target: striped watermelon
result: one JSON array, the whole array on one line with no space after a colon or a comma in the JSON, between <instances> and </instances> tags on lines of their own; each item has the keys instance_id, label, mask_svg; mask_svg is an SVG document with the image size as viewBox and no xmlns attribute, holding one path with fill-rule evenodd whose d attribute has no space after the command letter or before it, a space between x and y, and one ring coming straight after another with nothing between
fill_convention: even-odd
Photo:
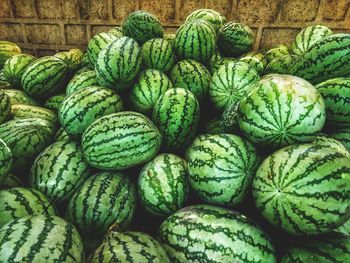
<instances>
[{"instance_id":1,"label":"striped watermelon","mask_svg":"<svg viewBox=\"0 0 350 263\"><path fill-rule=\"evenodd\" d=\"M4 73L2 69L0 69L0 89L3 89L10 88L11 85L8 82L4 75Z\"/></svg>"},{"instance_id":2,"label":"striped watermelon","mask_svg":"<svg viewBox=\"0 0 350 263\"><path fill-rule=\"evenodd\" d=\"M114 91L98 86L90 86L69 95L64 99L59 109L58 114L61 125L70 136L81 136L86 129L92 122L101 117L106 115L120 111L123 109L123 103L120 97Z\"/></svg>"},{"instance_id":3,"label":"striped watermelon","mask_svg":"<svg viewBox=\"0 0 350 263\"><path fill-rule=\"evenodd\" d=\"M76 71L82 67L83 59L84 55L83 51L77 48L75 48L68 51L56 53L54 56L61 59L67 63L70 71L72 72L70 73L75 73Z\"/></svg>"},{"instance_id":4,"label":"striped watermelon","mask_svg":"<svg viewBox=\"0 0 350 263\"><path fill-rule=\"evenodd\" d=\"M57 204L70 199L77 190L89 176L91 174L90 169L83 157L79 144L75 142L65 141L59 141L44 149L37 157L32 165L29 180L30 187L37 189L47 196L51 201Z\"/></svg>"},{"instance_id":5,"label":"striped watermelon","mask_svg":"<svg viewBox=\"0 0 350 263\"><path fill-rule=\"evenodd\" d=\"M254 40L254 34L251 28L245 24L232 22L228 22L221 27L218 32L218 47L220 51L226 56L231 56L235 57L243 54L251 50L253 46Z\"/></svg>"},{"instance_id":6,"label":"striped watermelon","mask_svg":"<svg viewBox=\"0 0 350 263\"><path fill-rule=\"evenodd\" d=\"M45 100L44 107L53 111L56 113L58 110L60 106L60 105L66 96L65 92L60 94L49 97L46 101Z\"/></svg>"},{"instance_id":7,"label":"striped watermelon","mask_svg":"<svg viewBox=\"0 0 350 263\"><path fill-rule=\"evenodd\" d=\"M170 78L175 87L182 88L189 90L196 96L198 100L202 100L207 97L211 77L210 73L204 65L199 62L189 59L179 61L171 70L170 73Z\"/></svg>"},{"instance_id":8,"label":"striped watermelon","mask_svg":"<svg viewBox=\"0 0 350 263\"><path fill-rule=\"evenodd\" d=\"M350 217L347 221L335 230L336 232L341 233L348 235L350 235Z\"/></svg>"},{"instance_id":9,"label":"striped watermelon","mask_svg":"<svg viewBox=\"0 0 350 263\"><path fill-rule=\"evenodd\" d=\"M5 183L6 180L11 169L12 165L13 158L12 157L11 151L4 141L1 138L0 141L0 188L4 182Z\"/></svg>"},{"instance_id":10,"label":"striped watermelon","mask_svg":"<svg viewBox=\"0 0 350 263\"><path fill-rule=\"evenodd\" d=\"M184 208L178 211L165 220L160 227L159 234L159 239L162 245L167 252L171 262L177 263L190 262L209 262L213 263L234 262L252 262L273 263L277 262L274 254L275 250L264 232L245 216L236 212L222 208L206 205L197 205Z\"/></svg>"},{"instance_id":11,"label":"striped watermelon","mask_svg":"<svg viewBox=\"0 0 350 263\"><path fill-rule=\"evenodd\" d=\"M300 32L297 34L296 38L291 47L291 52L299 56L303 54L314 44L318 41L321 40L326 37L332 35L332 31L327 26L317 25L313 25L315 26L310 26L304 29Z\"/></svg>"},{"instance_id":12,"label":"striped watermelon","mask_svg":"<svg viewBox=\"0 0 350 263\"><path fill-rule=\"evenodd\" d=\"M103 49L100 53L97 60L95 69L98 83L102 86L120 91L132 81L134 80L138 73L141 68L142 59L141 54L141 50L139 46L136 41L131 38L127 37L122 37L112 42Z\"/></svg>"},{"instance_id":13,"label":"striped watermelon","mask_svg":"<svg viewBox=\"0 0 350 263\"><path fill-rule=\"evenodd\" d=\"M94 70L90 70L75 75L69 82L66 88L66 94L68 95L74 92L84 88L86 87L99 85L96 77L96 73Z\"/></svg>"},{"instance_id":14,"label":"striped watermelon","mask_svg":"<svg viewBox=\"0 0 350 263\"><path fill-rule=\"evenodd\" d=\"M15 55L8 59L5 63L3 67L4 76L8 83L10 83L11 87L14 88L20 88L21 86L21 78L25 69L31 62L35 60L35 59L36 58L31 55L27 54L18 54L20 55Z\"/></svg>"},{"instance_id":15,"label":"striped watermelon","mask_svg":"<svg viewBox=\"0 0 350 263\"><path fill-rule=\"evenodd\" d=\"M290 55L289 48L285 45L282 44L274 47L273 47L266 51L265 56L267 63L269 63L273 60L281 57L286 55Z\"/></svg>"},{"instance_id":16,"label":"striped watermelon","mask_svg":"<svg viewBox=\"0 0 350 263\"><path fill-rule=\"evenodd\" d=\"M0 183L0 189L6 189L10 188L19 187L23 186L23 184L21 180L16 176L12 174L8 174L5 180L1 185Z\"/></svg>"},{"instance_id":17,"label":"striped watermelon","mask_svg":"<svg viewBox=\"0 0 350 263\"><path fill-rule=\"evenodd\" d=\"M7 120L10 114L11 110L11 105L9 96L2 90L0 90L0 124Z\"/></svg>"},{"instance_id":18,"label":"striped watermelon","mask_svg":"<svg viewBox=\"0 0 350 263\"><path fill-rule=\"evenodd\" d=\"M35 189L19 187L17 188L13 188L2 190L0 190L0 227L9 222L15 219L32 215L56 215L56 209L44 195Z\"/></svg>"},{"instance_id":19,"label":"striped watermelon","mask_svg":"<svg viewBox=\"0 0 350 263\"><path fill-rule=\"evenodd\" d=\"M176 34L174 33L165 33L163 37L163 39L168 41L172 46L174 46L175 38L176 38Z\"/></svg>"},{"instance_id":20,"label":"striped watermelon","mask_svg":"<svg viewBox=\"0 0 350 263\"><path fill-rule=\"evenodd\" d=\"M137 80L133 86L130 93L130 101L132 106L134 110L146 114L150 114L152 111L155 104L159 97L165 93L165 91L173 87L172 83L165 73L154 69L148 69L141 72L139 75Z\"/></svg>"},{"instance_id":21,"label":"striped watermelon","mask_svg":"<svg viewBox=\"0 0 350 263\"><path fill-rule=\"evenodd\" d=\"M250 52L243 54L239 59L239 60L247 63L252 69L256 70L259 74L260 75L262 75L267 64L267 61L263 53L259 52Z\"/></svg>"},{"instance_id":22,"label":"striped watermelon","mask_svg":"<svg viewBox=\"0 0 350 263\"><path fill-rule=\"evenodd\" d=\"M168 216L184 206L188 194L189 188L187 177L187 165L185 160L173 154L165 153L157 156L143 167L140 173L138 181L138 191L141 203L147 211L157 216Z\"/></svg>"},{"instance_id":23,"label":"striped watermelon","mask_svg":"<svg viewBox=\"0 0 350 263\"><path fill-rule=\"evenodd\" d=\"M112 226L117 226L123 229L127 228L131 221L134 214L136 203L136 191L129 179L120 173L116 172L99 172L88 179L74 195L69 202L67 210L67 220L77 227L83 238L84 242L88 246L93 247L92 243L96 242L100 243L107 231Z\"/></svg>"},{"instance_id":24,"label":"striped watermelon","mask_svg":"<svg viewBox=\"0 0 350 263\"><path fill-rule=\"evenodd\" d=\"M312 142L314 144L325 146L331 148L332 148L345 155L350 157L350 153L343 144L339 141L333 138L323 134L319 134Z\"/></svg>"},{"instance_id":25,"label":"striped watermelon","mask_svg":"<svg viewBox=\"0 0 350 263\"><path fill-rule=\"evenodd\" d=\"M321 96L313 86L308 82L298 77L287 75L277 75L272 74L265 77L258 82L248 95L240 101L238 111L238 123L243 134L252 142L261 145L269 145L275 147L283 146L296 143L311 141L315 135L321 131L325 122L326 115L324 102Z\"/></svg>"},{"instance_id":26,"label":"striped watermelon","mask_svg":"<svg viewBox=\"0 0 350 263\"><path fill-rule=\"evenodd\" d=\"M84 263L84 251L81 239L75 227L61 218L54 216L50 216L38 215L36 216L29 216L13 220L0 228L0 262L34 262L32 263L46 262Z\"/></svg>"},{"instance_id":27,"label":"striped watermelon","mask_svg":"<svg viewBox=\"0 0 350 263\"><path fill-rule=\"evenodd\" d=\"M225 133L225 132L222 121L220 118L214 118L210 120L205 124L204 131L205 134L218 134Z\"/></svg>"},{"instance_id":28,"label":"striped watermelon","mask_svg":"<svg viewBox=\"0 0 350 263\"><path fill-rule=\"evenodd\" d=\"M294 55L285 55L280 57L279 57L270 61L266 67L264 71L264 74L274 74L272 73L281 74L289 74L289 70L291 66L298 58L298 56Z\"/></svg>"},{"instance_id":29,"label":"striped watermelon","mask_svg":"<svg viewBox=\"0 0 350 263\"><path fill-rule=\"evenodd\" d=\"M162 138L160 133L156 126L146 117L139 113L127 111L107 115L93 122L85 131L82 137L82 147L85 159L93 166L97 168L106 169L120 170L142 164L152 159L157 153L161 145Z\"/></svg>"},{"instance_id":30,"label":"striped watermelon","mask_svg":"<svg viewBox=\"0 0 350 263\"><path fill-rule=\"evenodd\" d=\"M225 22L226 24L226 17L220 13L214 10L210 9L198 9L194 11L189 15L188 15L185 21L185 23L189 22L190 21L197 20L199 19L204 20L211 24L211 25L215 31L217 31L221 28Z\"/></svg>"},{"instance_id":31,"label":"striped watermelon","mask_svg":"<svg viewBox=\"0 0 350 263\"><path fill-rule=\"evenodd\" d=\"M216 48L216 35L215 31L211 25L207 22L203 20L193 20L186 23L179 28L176 34L176 38L174 44L176 53L179 59L191 59L196 60L204 64L210 63L210 60L214 53Z\"/></svg>"},{"instance_id":32,"label":"striped watermelon","mask_svg":"<svg viewBox=\"0 0 350 263\"><path fill-rule=\"evenodd\" d=\"M345 222L348 218L350 214L350 154L339 150L326 144L316 143L309 144L299 144L288 146L277 151L266 158L258 169L253 182L253 195L257 206L265 218L272 224L294 235L309 235L330 232Z\"/></svg>"},{"instance_id":33,"label":"striped watermelon","mask_svg":"<svg viewBox=\"0 0 350 263\"><path fill-rule=\"evenodd\" d=\"M137 41L141 45L147 41L153 38L163 38L163 28L160 22L157 17L150 13L146 11L142 10L138 10L129 14L124 21L122 27L123 35L130 37Z\"/></svg>"},{"instance_id":34,"label":"striped watermelon","mask_svg":"<svg viewBox=\"0 0 350 263\"><path fill-rule=\"evenodd\" d=\"M163 144L166 149L173 150L179 150L185 148L192 140L196 132L200 115L199 103L194 94L187 90L182 88L172 88L174 89L167 90L159 99L156 103L152 115L152 119L159 129L163 137Z\"/></svg>"},{"instance_id":35,"label":"striped watermelon","mask_svg":"<svg viewBox=\"0 0 350 263\"><path fill-rule=\"evenodd\" d=\"M259 81L260 77L257 71L249 67L247 63L240 61L230 61L219 67L217 71L214 72L213 77L210 83L209 91L209 95L212 102L215 108L222 111L228 106L233 103L237 102L247 94L253 87L253 85Z\"/></svg>"},{"instance_id":36,"label":"striped watermelon","mask_svg":"<svg viewBox=\"0 0 350 263\"><path fill-rule=\"evenodd\" d=\"M46 56L38 59L32 62L25 70L22 75L21 84L24 91L31 97L36 98L48 97L57 93L62 90L65 86L67 82L66 77L69 69L67 63L60 59L53 56Z\"/></svg>"},{"instance_id":37,"label":"striped watermelon","mask_svg":"<svg viewBox=\"0 0 350 263\"><path fill-rule=\"evenodd\" d=\"M186 157L188 164L189 181L196 194L207 203L229 206L233 206L243 201L248 191L260 160L256 150L251 143L235 135L229 134L225 134L213 135L205 134L197 137L192 144L187 150Z\"/></svg>"},{"instance_id":38,"label":"striped watermelon","mask_svg":"<svg viewBox=\"0 0 350 263\"><path fill-rule=\"evenodd\" d=\"M74 139L75 138L71 138L68 134L64 129L64 128L61 127L57 132L55 136L55 139L53 139L57 142L58 141L70 141Z\"/></svg>"},{"instance_id":39,"label":"striped watermelon","mask_svg":"<svg viewBox=\"0 0 350 263\"><path fill-rule=\"evenodd\" d=\"M212 75L223 65L224 65L232 61L235 62L236 60L235 58L229 57L222 57L224 58L219 58L216 60L211 62L210 68L211 68L210 70Z\"/></svg>"},{"instance_id":40,"label":"striped watermelon","mask_svg":"<svg viewBox=\"0 0 350 263\"><path fill-rule=\"evenodd\" d=\"M13 156L13 167L18 168L22 167L27 164L30 163L31 159L39 153L46 147L50 144L53 138L53 130L49 127L45 121L40 119L34 118L29 118L27 119L16 119L12 120L0 125L0 137L7 145L10 149Z\"/></svg>"},{"instance_id":41,"label":"striped watermelon","mask_svg":"<svg viewBox=\"0 0 350 263\"><path fill-rule=\"evenodd\" d=\"M325 80L348 75L350 71L350 34L335 34L323 38L313 45L302 55L299 58L290 68L290 74L303 78L314 84L319 83Z\"/></svg>"},{"instance_id":42,"label":"striped watermelon","mask_svg":"<svg viewBox=\"0 0 350 263\"><path fill-rule=\"evenodd\" d=\"M14 43L7 41L0 41L0 69L2 69L5 62L11 57L15 55L17 55L21 53L21 50L19 46L18 46Z\"/></svg>"},{"instance_id":43,"label":"striped watermelon","mask_svg":"<svg viewBox=\"0 0 350 263\"><path fill-rule=\"evenodd\" d=\"M141 48L142 60L145 67L151 69L156 69L165 72L169 71L174 64L176 60L175 53L173 49L173 45L168 41L164 39L160 38L155 38L147 41L143 44Z\"/></svg>"},{"instance_id":44,"label":"striped watermelon","mask_svg":"<svg viewBox=\"0 0 350 263\"><path fill-rule=\"evenodd\" d=\"M327 118L327 124L343 127L350 127L350 77L346 78L337 78L328 80L317 85L316 88L320 93L325 101Z\"/></svg>"},{"instance_id":45,"label":"striped watermelon","mask_svg":"<svg viewBox=\"0 0 350 263\"><path fill-rule=\"evenodd\" d=\"M306 242L307 243L302 242L298 247L293 247L289 249L286 254L281 258L281 263L311 262L334 263L341 263L350 262L350 236L348 235L333 234L325 237Z\"/></svg>"},{"instance_id":46,"label":"striped watermelon","mask_svg":"<svg viewBox=\"0 0 350 263\"><path fill-rule=\"evenodd\" d=\"M122 28L119 26L117 26L113 28L108 31L108 33L112 34L118 37L122 37L123 35Z\"/></svg>"},{"instance_id":47,"label":"striped watermelon","mask_svg":"<svg viewBox=\"0 0 350 263\"><path fill-rule=\"evenodd\" d=\"M87 48L87 56L89 64L88 66L92 69L94 69L96 64L99 53L107 46L112 42L117 39L119 38L114 34L102 32L92 37L89 42Z\"/></svg>"},{"instance_id":48,"label":"striped watermelon","mask_svg":"<svg viewBox=\"0 0 350 263\"><path fill-rule=\"evenodd\" d=\"M1 90L8 96L10 100L10 104L13 105L18 104L37 105L39 105L39 103L27 95L24 91L16 89L3 89L5 90Z\"/></svg>"},{"instance_id":49,"label":"striped watermelon","mask_svg":"<svg viewBox=\"0 0 350 263\"><path fill-rule=\"evenodd\" d=\"M166 253L156 239L147 234L139 232L133 232L127 231L129 232L118 233L120 232L112 232L107 235L102 243L91 255L88 260L89 263L121 262L135 262L166 263L170 263Z\"/></svg>"},{"instance_id":50,"label":"striped watermelon","mask_svg":"<svg viewBox=\"0 0 350 263\"><path fill-rule=\"evenodd\" d=\"M77 71L76 72L74 76L80 74L84 72L93 70L93 68L91 68L88 66L84 66Z\"/></svg>"},{"instance_id":51,"label":"striped watermelon","mask_svg":"<svg viewBox=\"0 0 350 263\"><path fill-rule=\"evenodd\" d=\"M342 128L340 129L334 130L330 132L329 131L329 136L336 139L337 140L343 144L347 149L350 153L350 128Z\"/></svg>"}]
</instances>

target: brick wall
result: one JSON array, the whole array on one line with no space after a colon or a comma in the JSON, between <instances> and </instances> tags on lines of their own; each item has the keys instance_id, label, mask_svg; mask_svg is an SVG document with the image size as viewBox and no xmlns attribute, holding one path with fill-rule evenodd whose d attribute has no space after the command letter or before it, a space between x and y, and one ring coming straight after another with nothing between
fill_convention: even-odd
<instances>
[{"instance_id":1,"label":"brick wall","mask_svg":"<svg viewBox=\"0 0 350 263\"><path fill-rule=\"evenodd\" d=\"M168 32L175 32L177 27L182 24L187 15L193 10L204 7L216 9L224 14L229 20L240 21L246 23L253 28L256 35L255 48L266 47L281 43L289 43L301 28L314 24L323 24L329 26L336 32L350 32L350 0L196 0L136 0L132 1L118 0L0 0L0 39L13 41L19 44L25 52L41 56L76 47L84 47L89 39L96 33L107 30L116 25L120 25L127 14L132 11L138 9L148 10L158 16Z\"/></svg>"}]
</instances>

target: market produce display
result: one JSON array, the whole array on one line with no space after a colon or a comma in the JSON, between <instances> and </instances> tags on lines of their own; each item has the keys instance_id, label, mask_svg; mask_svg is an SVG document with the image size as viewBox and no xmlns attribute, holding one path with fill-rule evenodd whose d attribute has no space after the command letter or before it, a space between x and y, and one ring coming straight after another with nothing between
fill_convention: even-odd
<instances>
[{"instance_id":1,"label":"market produce display","mask_svg":"<svg viewBox=\"0 0 350 263\"><path fill-rule=\"evenodd\" d=\"M254 32L247 24L228 20L218 11L207 9L199 9L188 15L175 34L166 33L158 17L141 9L126 16L122 25L93 36L84 50L76 48L39 58L23 53L16 43L0 40L0 262L45 262L200 263L345 263L350 261L350 34L333 32L325 25L312 25L301 30L289 46L283 43L264 50L254 50Z\"/></svg>"}]
</instances>

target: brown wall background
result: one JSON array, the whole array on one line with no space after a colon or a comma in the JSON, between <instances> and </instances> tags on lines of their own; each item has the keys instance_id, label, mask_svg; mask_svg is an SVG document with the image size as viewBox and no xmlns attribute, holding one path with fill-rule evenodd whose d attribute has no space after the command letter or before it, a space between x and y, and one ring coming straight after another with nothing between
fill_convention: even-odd
<instances>
[{"instance_id":1,"label":"brown wall background","mask_svg":"<svg viewBox=\"0 0 350 263\"><path fill-rule=\"evenodd\" d=\"M247 24L254 29L256 36L255 49L272 46L281 43L289 44L301 28L315 24L323 24L328 26L336 32L350 32L350 0L233 0L138 0L133 1L113 0L0 0L0 39L16 42L23 48L23 52L30 53L41 56L76 47L84 48L91 37L95 34L110 29L117 25L121 25L126 15L133 10L142 9L149 11L157 15L168 32L175 32L177 27L182 24L187 15L194 10L200 8L211 8L221 12L230 20L239 21Z\"/></svg>"}]
</instances>

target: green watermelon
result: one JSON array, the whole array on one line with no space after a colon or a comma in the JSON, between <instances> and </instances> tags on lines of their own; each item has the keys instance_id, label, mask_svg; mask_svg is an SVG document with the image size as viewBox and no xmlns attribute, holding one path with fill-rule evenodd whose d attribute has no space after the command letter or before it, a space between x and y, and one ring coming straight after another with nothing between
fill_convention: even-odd
<instances>
[{"instance_id":1,"label":"green watermelon","mask_svg":"<svg viewBox=\"0 0 350 263\"><path fill-rule=\"evenodd\" d=\"M132 106L134 110L145 114L149 114L151 113L156 102L159 98L162 95L169 89L173 87L172 83L165 73L162 73L161 71L153 69L147 69L139 74L138 78L132 88L130 94L130 101Z\"/></svg>"},{"instance_id":2,"label":"green watermelon","mask_svg":"<svg viewBox=\"0 0 350 263\"><path fill-rule=\"evenodd\" d=\"M203 20L192 20L182 25L177 31L174 45L176 53L179 59L191 59L196 60L204 64L208 64L215 51L216 47L216 33L211 24Z\"/></svg>"},{"instance_id":3,"label":"green watermelon","mask_svg":"<svg viewBox=\"0 0 350 263\"><path fill-rule=\"evenodd\" d=\"M69 82L66 88L66 94L68 95L78 90L82 89L86 87L99 85L97 80L96 77L96 73L94 70L90 70L75 75Z\"/></svg>"},{"instance_id":4,"label":"green watermelon","mask_svg":"<svg viewBox=\"0 0 350 263\"><path fill-rule=\"evenodd\" d=\"M275 152L267 157L260 166L253 181L253 195L257 206L265 218L272 224L279 228L284 230L293 235L310 235L330 232L345 222L350 215L350 201L349 197L350 193L350 154L326 144L318 143L311 143L307 144L297 144L285 147Z\"/></svg>"},{"instance_id":5,"label":"green watermelon","mask_svg":"<svg viewBox=\"0 0 350 263\"><path fill-rule=\"evenodd\" d=\"M199 62L189 59L179 61L171 70L170 73L170 78L175 87L179 88L183 88L189 90L196 96L198 100L202 100L207 97L211 77L210 73L204 65Z\"/></svg>"},{"instance_id":6,"label":"green watermelon","mask_svg":"<svg viewBox=\"0 0 350 263\"><path fill-rule=\"evenodd\" d=\"M0 89L3 89L10 88L11 85L8 82L4 75L4 73L2 69L0 69Z\"/></svg>"},{"instance_id":7,"label":"green watermelon","mask_svg":"<svg viewBox=\"0 0 350 263\"><path fill-rule=\"evenodd\" d=\"M13 158L12 157L11 151L4 141L1 138L0 141L0 188L4 182L5 183L6 180L11 169L12 165Z\"/></svg>"},{"instance_id":8,"label":"green watermelon","mask_svg":"<svg viewBox=\"0 0 350 263\"><path fill-rule=\"evenodd\" d=\"M314 44L318 41L321 40L326 37L332 35L332 31L326 26L318 25L314 25L306 28L297 34L296 38L291 47L291 52L299 56L303 54Z\"/></svg>"},{"instance_id":9,"label":"green watermelon","mask_svg":"<svg viewBox=\"0 0 350 263\"><path fill-rule=\"evenodd\" d=\"M19 187L23 186L23 184L21 180L16 176L12 174L8 174L5 180L1 185L0 183L0 189L6 189L10 188Z\"/></svg>"},{"instance_id":10,"label":"green watermelon","mask_svg":"<svg viewBox=\"0 0 350 263\"><path fill-rule=\"evenodd\" d=\"M272 73L279 74L288 74L291 66L298 58L298 56L294 55L285 55L274 59L269 62L264 71L264 74L274 74Z\"/></svg>"},{"instance_id":11,"label":"green watermelon","mask_svg":"<svg viewBox=\"0 0 350 263\"><path fill-rule=\"evenodd\" d=\"M123 103L120 97L113 91L109 89L98 86L90 86L75 92L67 96L62 102L58 112L59 119L62 126L70 136L81 136L88 126L97 119L106 115L120 111L123 109Z\"/></svg>"},{"instance_id":12,"label":"green watermelon","mask_svg":"<svg viewBox=\"0 0 350 263\"><path fill-rule=\"evenodd\" d=\"M350 128L342 128L340 129L334 130L330 132L329 131L329 136L336 139L337 140L343 144L347 149L350 153Z\"/></svg>"},{"instance_id":13,"label":"green watermelon","mask_svg":"<svg viewBox=\"0 0 350 263\"><path fill-rule=\"evenodd\" d=\"M160 38L155 38L147 41L143 44L141 48L142 60L145 67L151 69L156 69L165 72L169 71L174 64L176 59L174 50L172 44L168 41L164 39Z\"/></svg>"},{"instance_id":14,"label":"green watermelon","mask_svg":"<svg viewBox=\"0 0 350 263\"><path fill-rule=\"evenodd\" d=\"M153 38L163 38L163 28L160 22L157 17L150 13L146 11L142 10L137 10L137 11L130 13L125 19L122 26L123 35L133 38L136 41L141 45L147 41Z\"/></svg>"},{"instance_id":15,"label":"green watermelon","mask_svg":"<svg viewBox=\"0 0 350 263\"><path fill-rule=\"evenodd\" d=\"M212 75L223 65L224 65L230 62L236 62L236 59L231 57L225 57L223 58L218 58L214 61L211 61L211 66L210 64L211 69L210 70Z\"/></svg>"},{"instance_id":16,"label":"green watermelon","mask_svg":"<svg viewBox=\"0 0 350 263\"><path fill-rule=\"evenodd\" d=\"M53 139L57 142L58 141L68 141L73 140L64 129L64 128L61 127L57 132L55 136L55 139Z\"/></svg>"},{"instance_id":17,"label":"green watermelon","mask_svg":"<svg viewBox=\"0 0 350 263\"><path fill-rule=\"evenodd\" d=\"M113 28L108 31L108 33L112 34L118 37L122 37L123 36L122 29L120 26L117 26Z\"/></svg>"},{"instance_id":18,"label":"green watermelon","mask_svg":"<svg viewBox=\"0 0 350 263\"><path fill-rule=\"evenodd\" d=\"M154 107L152 115L152 119L159 129L163 137L163 144L166 149L173 150L180 150L187 146L193 138L196 132L200 115L199 103L194 94L187 90L182 88L174 88L168 90L159 98Z\"/></svg>"},{"instance_id":19,"label":"green watermelon","mask_svg":"<svg viewBox=\"0 0 350 263\"><path fill-rule=\"evenodd\" d=\"M281 57L286 55L290 55L289 48L285 45L282 44L274 47L273 47L266 51L265 56L267 63L269 63L273 60Z\"/></svg>"},{"instance_id":20,"label":"green watermelon","mask_svg":"<svg viewBox=\"0 0 350 263\"><path fill-rule=\"evenodd\" d=\"M7 41L0 41L0 69L2 69L5 62L11 57L15 55L17 55L21 53L21 50L19 46L18 46L14 43Z\"/></svg>"},{"instance_id":21,"label":"green watermelon","mask_svg":"<svg viewBox=\"0 0 350 263\"><path fill-rule=\"evenodd\" d=\"M186 23L190 21L197 20L199 19L204 20L209 23L210 23L214 30L217 31L222 27L225 22L226 24L226 17L220 13L214 10L210 9L198 9L194 11L189 15L188 15L185 21L185 23Z\"/></svg>"},{"instance_id":22,"label":"green watermelon","mask_svg":"<svg viewBox=\"0 0 350 263\"><path fill-rule=\"evenodd\" d=\"M173 154L164 153L157 156L145 165L140 172L138 183L138 191L141 203L148 212L157 216L168 216L183 207L187 198L189 187L187 176L187 165L185 160Z\"/></svg>"},{"instance_id":23,"label":"green watermelon","mask_svg":"<svg viewBox=\"0 0 350 263\"><path fill-rule=\"evenodd\" d=\"M65 92L60 94L52 96L45 101L44 106L44 107L53 111L56 113L58 110L60 106L60 105L66 96Z\"/></svg>"},{"instance_id":24,"label":"green watermelon","mask_svg":"<svg viewBox=\"0 0 350 263\"><path fill-rule=\"evenodd\" d=\"M226 56L231 56L235 57L243 54L251 50L253 46L254 40L254 34L251 28L245 24L233 22L228 22L221 27L218 32L218 47L220 51Z\"/></svg>"},{"instance_id":25,"label":"green watermelon","mask_svg":"<svg viewBox=\"0 0 350 263\"><path fill-rule=\"evenodd\" d=\"M18 54L20 55L15 55L8 59L5 63L3 67L4 76L8 83L10 83L11 87L14 88L20 88L21 86L21 78L26 68L31 62L35 60L35 59L36 58L31 55L27 54Z\"/></svg>"},{"instance_id":26,"label":"green watermelon","mask_svg":"<svg viewBox=\"0 0 350 263\"><path fill-rule=\"evenodd\" d=\"M90 169L82 154L79 144L75 142L65 141L59 141L54 143L43 150L36 158L31 168L31 171L29 177L29 183L30 187L37 189L47 196L51 201L57 204L70 199L77 190L90 175L91 173Z\"/></svg>"},{"instance_id":27,"label":"green watermelon","mask_svg":"<svg viewBox=\"0 0 350 263\"><path fill-rule=\"evenodd\" d=\"M166 253L158 241L149 235L144 233L127 231L122 233L116 232L112 232L107 235L102 243L91 255L88 260L89 263L121 262L137 262L144 263L142 262L159 263L170 263Z\"/></svg>"},{"instance_id":28,"label":"green watermelon","mask_svg":"<svg viewBox=\"0 0 350 263\"><path fill-rule=\"evenodd\" d=\"M189 180L192 187L198 196L206 202L219 205L232 206L242 202L246 195L250 186L260 160L256 150L251 143L235 135L229 134L223 134L213 135L205 134L197 137L192 144L187 150L186 155L186 159L188 163Z\"/></svg>"},{"instance_id":29,"label":"green watermelon","mask_svg":"<svg viewBox=\"0 0 350 263\"><path fill-rule=\"evenodd\" d=\"M82 147L85 159L94 167L102 169L117 170L121 170L145 163L153 158L157 153L161 145L162 138L160 133L156 126L146 117L139 113L127 111L107 115L94 121L85 131L82 137Z\"/></svg>"},{"instance_id":30,"label":"green watermelon","mask_svg":"<svg viewBox=\"0 0 350 263\"><path fill-rule=\"evenodd\" d=\"M225 132L221 118L219 118L217 117L210 120L205 124L204 131L205 134L218 134L225 133Z\"/></svg>"},{"instance_id":31,"label":"green watermelon","mask_svg":"<svg viewBox=\"0 0 350 263\"><path fill-rule=\"evenodd\" d=\"M273 74L266 76L255 85L248 95L240 100L238 110L238 122L241 132L252 142L261 145L269 145L275 147L285 146L291 144L311 141L317 133L321 131L325 122L326 113L324 101L318 91L308 82L300 78L294 76Z\"/></svg>"},{"instance_id":32,"label":"green watermelon","mask_svg":"<svg viewBox=\"0 0 350 263\"><path fill-rule=\"evenodd\" d=\"M67 82L66 78L69 70L68 65L65 61L53 56L48 56L37 59L28 65L24 71L21 80L21 84L24 91L30 96L34 98L38 98L47 97L54 95L62 90L65 86Z\"/></svg>"},{"instance_id":33,"label":"green watermelon","mask_svg":"<svg viewBox=\"0 0 350 263\"><path fill-rule=\"evenodd\" d=\"M316 88L320 93L325 101L327 118L326 117L327 124L335 126L346 127L350 127L350 77L346 78L337 78L328 80L317 85Z\"/></svg>"},{"instance_id":34,"label":"green watermelon","mask_svg":"<svg viewBox=\"0 0 350 263\"><path fill-rule=\"evenodd\" d=\"M259 52L250 52L243 54L239 59L239 60L247 63L252 69L256 70L259 74L260 75L262 75L267 64L267 61L263 53Z\"/></svg>"},{"instance_id":35,"label":"green watermelon","mask_svg":"<svg viewBox=\"0 0 350 263\"><path fill-rule=\"evenodd\" d=\"M61 59L67 63L70 71L74 74L76 71L82 67L83 59L84 55L83 51L77 48L75 48L65 52L60 52L54 55L56 57Z\"/></svg>"},{"instance_id":36,"label":"green watermelon","mask_svg":"<svg viewBox=\"0 0 350 263\"><path fill-rule=\"evenodd\" d=\"M350 235L350 217L347 221L335 230L336 232L341 233L348 235Z\"/></svg>"},{"instance_id":37,"label":"green watermelon","mask_svg":"<svg viewBox=\"0 0 350 263\"><path fill-rule=\"evenodd\" d=\"M50 216L39 215L23 217L13 220L0 228L0 262L31 262L33 263L48 262L84 263L84 250L81 238L73 225L56 216Z\"/></svg>"},{"instance_id":38,"label":"green watermelon","mask_svg":"<svg viewBox=\"0 0 350 263\"><path fill-rule=\"evenodd\" d=\"M0 124L7 120L10 114L11 110L11 105L9 96L2 90L0 90Z\"/></svg>"},{"instance_id":39,"label":"green watermelon","mask_svg":"<svg viewBox=\"0 0 350 263\"><path fill-rule=\"evenodd\" d=\"M141 50L139 46L136 41L131 38L127 37L122 37L112 42L103 49L100 53L97 60L95 69L96 71L96 76L98 83L102 86L113 89L119 91L125 88L130 82L134 80L138 73L141 68L142 59L141 54Z\"/></svg>"},{"instance_id":40,"label":"green watermelon","mask_svg":"<svg viewBox=\"0 0 350 263\"><path fill-rule=\"evenodd\" d=\"M17 188L9 188L11 189L0 190L0 227L14 219L32 215L56 215L56 209L44 195L40 192L34 189L28 188L19 187Z\"/></svg>"},{"instance_id":41,"label":"green watermelon","mask_svg":"<svg viewBox=\"0 0 350 263\"><path fill-rule=\"evenodd\" d=\"M231 104L237 102L242 98L253 88L254 84L258 82L260 78L258 72L251 68L249 66L247 63L240 61L230 61L219 67L214 73L213 77L210 83L209 91L209 95L214 107L221 111Z\"/></svg>"},{"instance_id":42,"label":"green watermelon","mask_svg":"<svg viewBox=\"0 0 350 263\"><path fill-rule=\"evenodd\" d=\"M265 233L250 220L242 214L223 208L206 205L197 205L184 208L178 211L166 219L160 227L158 237L163 247L167 252L171 262L177 263L190 262L209 262L213 263L234 262L250 262L275 263L276 261L274 248Z\"/></svg>"},{"instance_id":43,"label":"green watermelon","mask_svg":"<svg viewBox=\"0 0 350 263\"><path fill-rule=\"evenodd\" d=\"M88 179L73 196L69 202L67 210L67 219L74 225L75 225L81 234L85 243L89 246L93 247L94 242L100 243L107 231L112 226L116 226L122 229L126 229L129 225L134 214L136 203L136 192L134 187L128 178L118 172L99 172Z\"/></svg>"},{"instance_id":44,"label":"green watermelon","mask_svg":"<svg viewBox=\"0 0 350 263\"><path fill-rule=\"evenodd\" d=\"M8 95L10 102L11 105L20 104L34 105L38 106L39 104L39 103L27 95L24 91L16 89L3 89L2 91Z\"/></svg>"}]
</instances>

